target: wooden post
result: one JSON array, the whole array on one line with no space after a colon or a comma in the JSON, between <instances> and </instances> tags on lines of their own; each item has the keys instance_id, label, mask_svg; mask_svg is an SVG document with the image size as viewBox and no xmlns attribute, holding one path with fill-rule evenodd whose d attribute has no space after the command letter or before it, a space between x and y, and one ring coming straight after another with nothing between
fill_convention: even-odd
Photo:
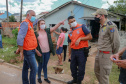
<instances>
[{"instance_id":1,"label":"wooden post","mask_svg":"<svg viewBox=\"0 0 126 84\"><path fill-rule=\"evenodd\" d=\"M8 0L6 0L6 5L7 17L7 22L9 22L8 10Z\"/></svg>"},{"instance_id":2,"label":"wooden post","mask_svg":"<svg viewBox=\"0 0 126 84\"><path fill-rule=\"evenodd\" d=\"M21 0L21 4L20 15L20 24L22 21L22 12L23 0Z\"/></svg>"}]
</instances>

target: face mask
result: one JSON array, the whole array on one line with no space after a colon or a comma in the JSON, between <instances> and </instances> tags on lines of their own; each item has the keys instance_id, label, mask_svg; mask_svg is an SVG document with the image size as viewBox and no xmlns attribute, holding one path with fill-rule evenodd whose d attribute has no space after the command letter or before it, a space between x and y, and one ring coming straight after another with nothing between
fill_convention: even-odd
<instances>
[{"instance_id":1,"label":"face mask","mask_svg":"<svg viewBox=\"0 0 126 84\"><path fill-rule=\"evenodd\" d=\"M36 18L34 17L36 16L32 16L30 20L32 22L34 22Z\"/></svg>"},{"instance_id":2,"label":"face mask","mask_svg":"<svg viewBox=\"0 0 126 84\"><path fill-rule=\"evenodd\" d=\"M45 29L45 25L41 25L40 27L41 29Z\"/></svg>"},{"instance_id":3,"label":"face mask","mask_svg":"<svg viewBox=\"0 0 126 84\"><path fill-rule=\"evenodd\" d=\"M99 18L95 17L94 20L99 23L100 21L100 19L99 19L101 16Z\"/></svg>"},{"instance_id":4,"label":"face mask","mask_svg":"<svg viewBox=\"0 0 126 84\"><path fill-rule=\"evenodd\" d=\"M76 21L72 23L71 22L71 27L76 27L77 26L77 22Z\"/></svg>"}]
</instances>

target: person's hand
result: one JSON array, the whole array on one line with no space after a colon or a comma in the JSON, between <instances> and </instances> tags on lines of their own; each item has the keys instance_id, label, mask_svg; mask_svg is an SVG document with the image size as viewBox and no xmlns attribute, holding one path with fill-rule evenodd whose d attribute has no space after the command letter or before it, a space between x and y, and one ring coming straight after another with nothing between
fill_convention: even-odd
<instances>
[{"instance_id":1,"label":"person's hand","mask_svg":"<svg viewBox=\"0 0 126 84\"><path fill-rule=\"evenodd\" d=\"M57 45L57 51L59 49L59 45Z\"/></svg>"},{"instance_id":2,"label":"person's hand","mask_svg":"<svg viewBox=\"0 0 126 84\"><path fill-rule=\"evenodd\" d=\"M118 66L123 68L126 69L126 60L115 60L116 65L118 65Z\"/></svg>"},{"instance_id":3,"label":"person's hand","mask_svg":"<svg viewBox=\"0 0 126 84\"><path fill-rule=\"evenodd\" d=\"M78 46L81 40L81 38L78 38L76 42L75 41L75 46Z\"/></svg>"},{"instance_id":4,"label":"person's hand","mask_svg":"<svg viewBox=\"0 0 126 84\"><path fill-rule=\"evenodd\" d=\"M68 57L68 62L71 62L71 56Z\"/></svg>"},{"instance_id":5,"label":"person's hand","mask_svg":"<svg viewBox=\"0 0 126 84\"><path fill-rule=\"evenodd\" d=\"M64 23L67 19L64 20L59 23L62 25L64 25Z\"/></svg>"},{"instance_id":6,"label":"person's hand","mask_svg":"<svg viewBox=\"0 0 126 84\"><path fill-rule=\"evenodd\" d=\"M20 52L20 60L21 62L24 58L23 52L24 51Z\"/></svg>"},{"instance_id":7,"label":"person's hand","mask_svg":"<svg viewBox=\"0 0 126 84\"><path fill-rule=\"evenodd\" d=\"M70 56L67 58L71 60L71 56Z\"/></svg>"},{"instance_id":8,"label":"person's hand","mask_svg":"<svg viewBox=\"0 0 126 84\"><path fill-rule=\"evenodd\" d=\"M37 50L36 54L41 57L43 55L38 51Z\"/></svg>"},{"instance_id":9,"label":"person's hand","mask_svg":"<svg viewBox=\"0 0 126 84\"><path fill-rule=\"evenodd\" d=\"M69 55L68 60L68 62L71 62L71 55Z\"/></svg>"},{"instance_id":10,"label":"person's hand","mask_svg":"<svg viewBox=\"0 0 126 84\"><path fill-rule=\"evenodd\" d=\"M110 56L110 60L114 62L115 64L115 60L112 59L115 58L117 60L119 60L119 54L114 54Z\"/></svg>"},{"instance_id":11,"label":"person's hand","mask_svg":"<svg viewBox=\"0 0 126 84\"><path fill-rule=\"evenodd\" d=\"M19 54L20 52L19 47L16 51L16 54Z\"/></svg>"}]
</instances>

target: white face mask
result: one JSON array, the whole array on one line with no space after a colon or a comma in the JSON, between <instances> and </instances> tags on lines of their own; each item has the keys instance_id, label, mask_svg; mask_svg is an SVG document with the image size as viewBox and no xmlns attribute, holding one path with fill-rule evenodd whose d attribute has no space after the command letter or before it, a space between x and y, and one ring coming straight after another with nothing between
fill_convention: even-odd
<instances>
[{"instance_id":1,"label":"white face mask","mask_svg":"<svg viewBox=\"0 0 126 84\"><path fill-rule=\"evenodd\" d=\"M40 27L41 29L45 29L45 25L41 25Z\"/></svg>"},{"instance_id":2,"label":"white face mask","mask_svg":"<svg viewBox=\"0 0 126 84\"><path fill-rule=\"evenodd\" d=\"M77 22L76 21L72 23L71 22L71 27L76 27L77 26Z\"/></svg>"}]
</instances>

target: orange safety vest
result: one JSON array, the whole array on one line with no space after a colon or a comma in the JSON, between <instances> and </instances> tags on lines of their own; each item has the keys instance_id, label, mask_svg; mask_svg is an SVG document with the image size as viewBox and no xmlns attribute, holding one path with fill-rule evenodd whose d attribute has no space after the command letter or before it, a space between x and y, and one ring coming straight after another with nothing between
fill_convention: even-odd
<instances>
[{"instance_id":1,"label":"orange safety vest","mask_svg":"<svg viewBox=\"0 0 126 84\"><path fill-rule=\"evenodd\" d=\"M24 39L23 48L23 50L32 50L36 48L37 46L37 41L36 37L34 33L33 27L33 23L31 22L27 19L26 19L23 21L21 22L27 22L28 24L28 30L26 35ZM19 25L19 29L20 31L20 27Z\"/></svg>"},{"instance_id":2,"label":"orange safety vest","mask_svg":"<svg viewBox=\"0 0 126 84\"><path fill-rule=\"evenodd\" d=\"M86 36L83 31L82 28L82 24L77 24L76 28L72 30L72 27L71 30L68 35L70 40L71 40L71 45L70 45L72 49L82 49L80 48L88 47L88 41L80 41L79 45L77 46L75 46L75 42L76 42L78 38L85 37Z\"/></svg>"}]
</instances>

